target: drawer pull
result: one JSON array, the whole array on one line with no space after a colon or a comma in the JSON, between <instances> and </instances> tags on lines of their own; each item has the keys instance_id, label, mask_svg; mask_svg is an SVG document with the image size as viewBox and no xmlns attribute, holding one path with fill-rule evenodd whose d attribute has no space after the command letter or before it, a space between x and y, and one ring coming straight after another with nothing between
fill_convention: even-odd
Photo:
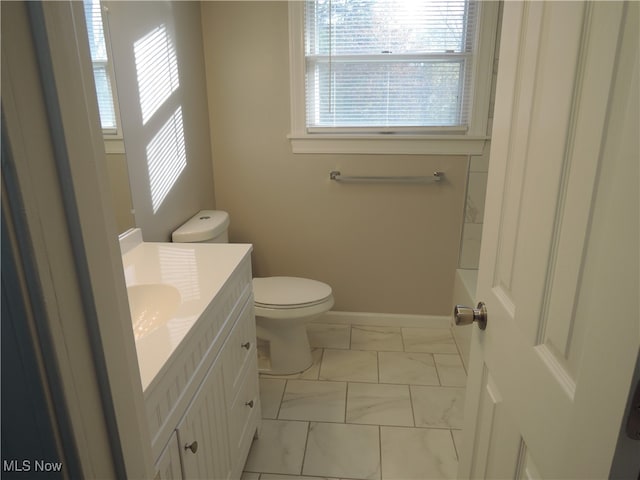
<instances>
[{"instance_id":1,"label":"drawer pull","mask_svg":"<svg viewBox=\"0 0 640 480\"><path fill-rule=\"evenodd\" d=\"M243 343L242 342L241 347L246 349L249 350L251 346L251 343L249 342L245 342L247 343Z\"/></svg>"},{"instance_id":2,"label":"drawer pull","mask_svg":"<svg viewBox=\"0 0 640 480\"><path fill-rule=\"evenodd\" d=\"M191 450L191 452L195 454L197 452L198 446L198 442L196 441L191 442L193 443L187 444L185 445L184 449L187 450Z\"/></svg>"},{"instance_id":3,"label":"drawer pull","mask_svg":"<svg viewBox=\"0 0 640 480\"><path fill-rule=\"evenodd\" d=\"M254 402L255 401L251 400L247 402L245 402L245 405L250 407L251 408L255 407L254 406Z\"/></svg>"}]
</instances>

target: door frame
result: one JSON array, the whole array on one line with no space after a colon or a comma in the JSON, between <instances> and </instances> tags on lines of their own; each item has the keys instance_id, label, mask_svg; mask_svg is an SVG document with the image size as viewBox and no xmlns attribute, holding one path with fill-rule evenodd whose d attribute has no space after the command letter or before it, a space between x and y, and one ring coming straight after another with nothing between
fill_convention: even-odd
<instances>
[{"instance_id":1,"label":"door frame","mask_svg":"<svg viewBox=\"0 0 640 480\"><path fill-rule=\"evenodd\" d=\"M32 341L50 363L47 367L57 371L57 378L49 377L61 395L53 399L56 408L69 413L68 424L71 440L59 439L61 449L77 459L77 468L85 478L152 478L154 474L148 428L133 336L115 222L109 207L107 178L101 130L99 124L88 42L79 41L86 33L82 2L65 1L61 2L2 2L2 109L4 136L11 160L2 165L4 179L13 184L2 192L12 215L11 230L17 237L21 266L32 280L22 289L31 302L43 330L33 332ZM64 422L62 418L51 418L52 422Z\"/></svg>"}]
</instances>

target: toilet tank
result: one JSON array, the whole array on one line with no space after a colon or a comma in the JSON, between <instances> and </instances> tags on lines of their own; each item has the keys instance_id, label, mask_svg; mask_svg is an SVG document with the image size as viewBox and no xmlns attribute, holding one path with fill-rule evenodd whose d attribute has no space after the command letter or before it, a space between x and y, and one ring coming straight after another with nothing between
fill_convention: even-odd
<instances>
[{"instance_id":1,"label":"toilet tank","mask_svg":"<svg viewBox=\"0 0 640 480\"><path fill-rule=\"evenodd\" d=\"M172 241L178 243L228 243L228 227L230 222L228 213L224 211L212 210L201 210L172 233Z\"/></svg>"}]
</instances>

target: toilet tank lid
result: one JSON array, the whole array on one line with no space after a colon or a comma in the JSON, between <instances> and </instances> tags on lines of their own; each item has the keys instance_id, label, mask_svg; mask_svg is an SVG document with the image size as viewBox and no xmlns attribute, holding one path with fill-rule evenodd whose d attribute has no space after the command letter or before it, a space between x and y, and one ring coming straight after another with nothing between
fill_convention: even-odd
<instances>
[{"instance_id":1,"label":"toilet tank lid","mask_svg":"<svg viewBox=\"0 0 640 480\"><path fill-rule=\"evenodd\" d=\"M212 239L222 234L228 227L230 222L228 213L224 211L212 210L202 210L195 215L172 233L172 241L177 243L202 242Z\"/></svg>"}]
</instances>

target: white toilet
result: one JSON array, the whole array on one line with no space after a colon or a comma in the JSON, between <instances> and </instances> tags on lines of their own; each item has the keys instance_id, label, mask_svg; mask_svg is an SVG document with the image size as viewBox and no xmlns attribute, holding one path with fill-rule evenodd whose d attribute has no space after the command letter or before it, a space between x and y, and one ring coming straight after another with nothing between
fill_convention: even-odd
<instances>
[{"instance_id":1,"label":"white toilet","mask_svg":"<svg viewBox=\"0 0 640 480\"><path fill-rule=\"evenodd\" d=\"M334 303L331 286L318 281L295 277L267 277L253 279L253 283L257 336L260 341L268 346L269 367L260 369L263 374L284 375L296 373L306 370L313 363L305 324L331 309ZM174 242L228 243L229 216L227 212L214 210L202 210L171 234Z\"/></svg>"}]
</instances>

